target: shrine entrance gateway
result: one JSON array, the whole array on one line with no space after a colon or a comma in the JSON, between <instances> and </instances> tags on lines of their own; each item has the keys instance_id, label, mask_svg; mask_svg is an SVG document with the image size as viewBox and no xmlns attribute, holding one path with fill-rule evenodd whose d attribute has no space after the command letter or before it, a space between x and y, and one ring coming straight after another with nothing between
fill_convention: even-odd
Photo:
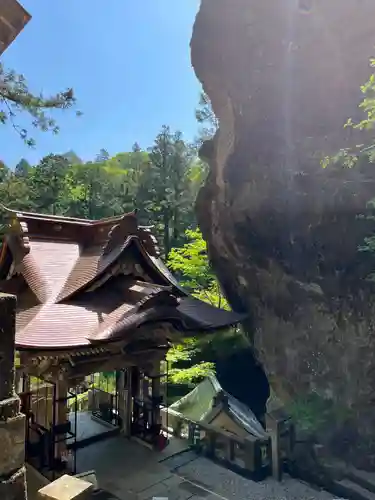
<instances>
[{"instance_id":1,"label":"shrine entrance gateway","mask_svg":"<svg viewBox=\"0 0 375 500\"><path fill-rule=\"evenodd\" d=\"M168 443L162 432L161 409L167 407L167 392L168 382L167 363L163 361L162 366L166 370L148 372L144 372L134 368L128 371L127 376L131 378L131 385L132 405L130 435L141 440L157 449L161 449Z\"/></svg>"},{"instance_id":2,"label":"shrine entrance gateway","mask_svg":"<svg viewBox=\"0 0 375 500\"><path fill-rule=\"evenodd\" d=\"M70 421L77 421L74 427L76 436L76 441L69 444L69 447L76 450L89 445L95 442L112 436L120 432L121 424L121 418L119 414L119 387L121 371L113 371L109 372L94 373L86 377L83 382L75 387L76 399L75 406L70 408Z\"/></svg>"},{"instance_id":3,"label":"shrine entrance gateway","mask_svg":"<svg viewBox=\"0 0 375 500\"><path fill-rule=\"evenodd\" d=\"M125 370L97 373L86 376L80 384L70 388L69 381L50 382L39 377L24 374L20 377L18 390L22 406L22 411L26 416L26 446L25 453L27 462L49 479L53 480L60 474L65 472L76 473L77 452L82 448L120 433L129 438L135 438L156 449L162 449L168 442L162 432L161 419L161 408L166 407L167 401L167 373L161 373L159 368L146 372L134 366Z\"/></svg>"},{"instance_id":4,"label":"shrine entrance gateway","mask_svg":"<svg viewBox=\"0 0 375 500\"><path fill-rule=\"evenodd\" d=\"M24 375L21 380L22 390L19 394L21 401L21 411L26 415L25 444L25 460L50 480L55 479L57 473L62 472L67 468L75 474L76 468L76 460L75 447L70 445L76 444L76 435L74 431L76 427L67 416L67 407L76 401L76 393L69 391L63 396L59 395L59 384L47 381L37 377Z\"/></svg>"},{"instance_id":5,"label":"shrine entrance gateway","mask_svg":"<svg viewBox=\"0 0 375 500\"><path fill-rule=\"evenodd\" d=\"M21 401L22 411L26 416L25 443L25 453L26 461L49 479L53 479L60 473L67 471L76 474L76 462L77 450L100 440L108 438L120 432L121 422L118 406L118 386L121 372L108 372L89 375L81 384L61 391L61 384L47 381L42 378L24 375L19 382L19 394Z\"/></svg>"}]
</instances>

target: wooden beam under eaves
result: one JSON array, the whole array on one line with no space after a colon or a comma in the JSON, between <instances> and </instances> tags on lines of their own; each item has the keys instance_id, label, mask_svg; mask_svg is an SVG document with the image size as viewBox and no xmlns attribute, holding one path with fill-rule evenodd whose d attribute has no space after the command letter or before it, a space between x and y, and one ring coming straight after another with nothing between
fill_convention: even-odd
<instances>
[{"instance_id":1,"label":"wooden beam under eaves","mask_svg":"<svg viewBox=\"0 0 375 500\"><path fill-rule=\"evenodd\" d=\"M30 14L23 8L17 0L0 0L0 55L4 52L20 33L31 18Z\"/></svg>"}]
</instances>

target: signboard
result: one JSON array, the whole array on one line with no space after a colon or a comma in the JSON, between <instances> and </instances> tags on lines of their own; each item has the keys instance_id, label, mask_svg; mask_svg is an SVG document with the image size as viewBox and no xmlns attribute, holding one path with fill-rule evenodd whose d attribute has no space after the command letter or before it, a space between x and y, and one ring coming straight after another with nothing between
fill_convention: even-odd
<instances>
[{"instance_id":1,"label":"signboard","mask_svg":"<svg viewBox=\"0 0 375 500\"><path fill-rule=\"evenodd\" d=\"M0 55L2 54L18 35L31 18L27 11L19 4L17 0L0 0Z\"/></svg>"}]
</instances>

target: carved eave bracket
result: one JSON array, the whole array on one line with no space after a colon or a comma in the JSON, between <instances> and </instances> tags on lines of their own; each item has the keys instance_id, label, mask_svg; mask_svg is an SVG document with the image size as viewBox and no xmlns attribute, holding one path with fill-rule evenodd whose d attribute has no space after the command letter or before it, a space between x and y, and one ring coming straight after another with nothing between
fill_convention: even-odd
<instances>
[{"instance_id":1,"label":"carved eave bracket","mask_svg":"<svg viewBox=\"0 0 375 500\"><path fill-rule=\"evenodd\" d=\"M103 250L103 255L107 255L116 248L124 244L124 243L130 236L137 237L144 248L151 256L156 257L160 256L160 250L156 239L152 233L150 227L139 227L136 214L136 210L132 212L124 215L119 222L112 227L108 235L108 240Z\"/></svg>"},{"instance_id":2,"label":"carved eave bracket","mask_svg":"<svg viewBox=\"0 0 375 500\"><path fill-rule=\"evenodd\" d=\"M132 213L125 214L118 223L113 226L109 233L109 237L108 241L103 250L103 255L107 255L120 246L124 243L129 236L136 235L138 230L138 225L136 216L136 212L130 212Z\"/></svg>"},{"instance_id":3,"label":"carved eave bracket","mask_svg":"<svg viewBox=\"0 0 375 500\"><path fill-rule=\"evenodd\" d=\"M157 239L155 237L152 233L152 227L142 227L138 229L138 235L145 249L151 256L155 257L159 257L161 254L160 249L158 245Z\"/></svg>"}]
</instances>

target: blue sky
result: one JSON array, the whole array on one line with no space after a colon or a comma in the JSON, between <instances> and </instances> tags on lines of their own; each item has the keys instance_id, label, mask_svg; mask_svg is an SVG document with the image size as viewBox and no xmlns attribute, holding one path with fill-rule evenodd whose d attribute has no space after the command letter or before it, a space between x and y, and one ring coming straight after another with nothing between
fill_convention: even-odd
<instances>
[{"instance_id":1,"label":"blue sky","mask_svg":"<svg viewBox=\"0 0 375 500\"><path fill-rule=\"evenodd\" d=\"M72 149L84 159L92 159L101 147L113 154L128 150L136 140L143 147L150 145L163 123L182 131L187 139L193 138L197 129L194 112L199 96L200 86L190 65L189 43L194 19L199 6L198 0L20 0L32 16L31 21L2 57L3 64L25 75L32 91L50 93L73 86L78 100L78 107L84 114L79 119L70 111L56 115L62 132L57 136L47 133L32 133L37 142L36 149L27 148L10 126L0 128L0 159L13 168L22 156L33 164L46 154L65 152Z\"/></svg>"}]
</instances>

